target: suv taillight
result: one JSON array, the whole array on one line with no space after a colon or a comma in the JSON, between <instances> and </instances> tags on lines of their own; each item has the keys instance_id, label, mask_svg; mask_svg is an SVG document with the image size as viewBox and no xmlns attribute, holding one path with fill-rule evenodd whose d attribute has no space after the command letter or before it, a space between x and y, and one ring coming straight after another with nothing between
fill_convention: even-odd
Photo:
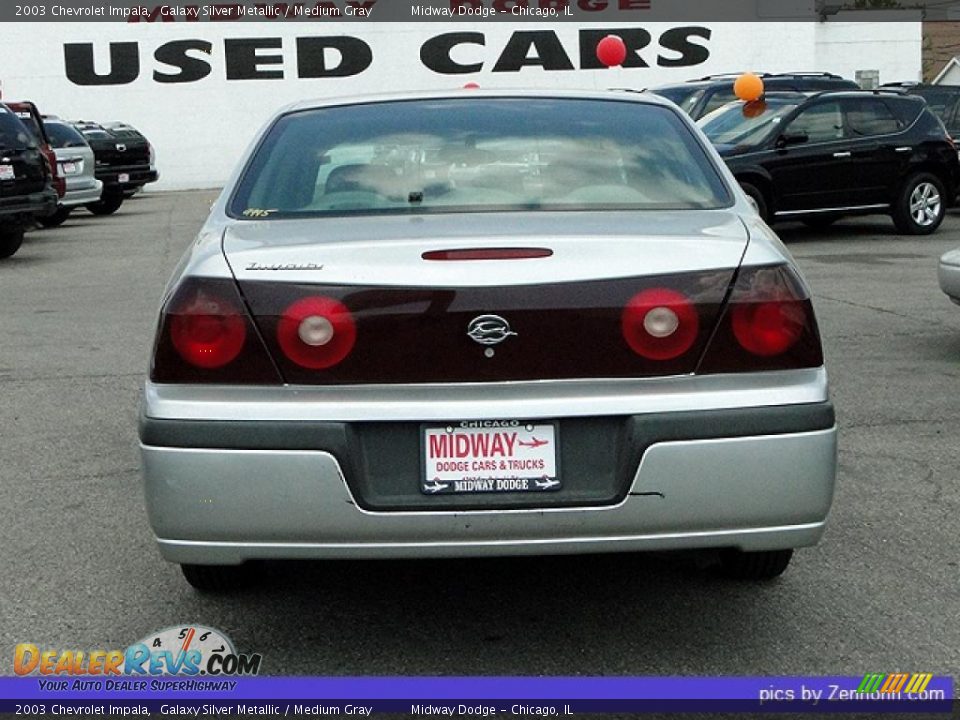
<instances>
[{"instance_id":1,"label":"suv taillight","mask_svg":"<svg viewBox=\"0 0 960 720\"><path fill-rule=\"evenodd\" d=\"M697 373L718 373L820 367L823 363L822 347L812 305L805 287L793 270L785 265L741 268L722 317L698 369Z\"/></svg>"},{"instance_id":2,"label":"suv taillight","mask_svg":"<svg viewBox=\"0 0 960 720\"><path fill-rule=\"evenodd\" d=\"M213 278L188 278L167 300L161 314L150 373L151 380L160 383L279 384L281 380L248 314L244 303L232 280Z\"/></svg>"}]
</instances>

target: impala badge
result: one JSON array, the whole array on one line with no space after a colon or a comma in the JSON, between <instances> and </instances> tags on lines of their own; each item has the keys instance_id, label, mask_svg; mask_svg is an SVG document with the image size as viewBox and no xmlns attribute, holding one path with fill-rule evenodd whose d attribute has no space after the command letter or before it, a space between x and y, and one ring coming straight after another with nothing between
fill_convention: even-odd
<instances>
[{"instance_id":1,"label":"impala badge","mask_svg":"<svg viewBox=\"0 0 960 720\"><path fill-rule=\"evenodd\" d=\"M479 344L489 346L499 344L508 337L518 335L512 331L507 320L497 315L481 315L472 320L468 326L467 333L469 337Z\"/></svg>"}]
</instances>

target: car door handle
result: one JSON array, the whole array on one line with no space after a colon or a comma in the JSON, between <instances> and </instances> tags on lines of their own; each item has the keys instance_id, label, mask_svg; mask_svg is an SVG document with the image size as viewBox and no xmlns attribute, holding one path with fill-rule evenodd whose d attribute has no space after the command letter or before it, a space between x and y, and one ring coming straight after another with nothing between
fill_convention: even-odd
<instances>
[{"instance_id":1,"label":"car door handle","mask_svg":"<svg viewBox=\"0 0 960 720\"><path fill-rule=\"evenodd\" d=\"M897 147L895 148L895 152L900 153L912 152L912 147L908 146L905 146L901 147Z\"/></svg>"},{"instance_id":2,"label":"car door handle","mask_svg":"<svg viewBox=\"0 0 960 720\"><path fill-rule=\"evenodd\" d=\"M847 151L843 152L837 152L833 153L833 157L836 158L847 158L851 157L851 152Z\"/></svg>"}]
</instances>

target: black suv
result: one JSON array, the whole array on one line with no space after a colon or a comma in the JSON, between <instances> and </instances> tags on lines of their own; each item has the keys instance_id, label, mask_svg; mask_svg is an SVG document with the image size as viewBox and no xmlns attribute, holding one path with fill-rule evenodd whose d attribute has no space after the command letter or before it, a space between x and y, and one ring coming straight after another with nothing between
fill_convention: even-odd
<instances>
[{"instance_id":1,"label":"black suv","mask_svg":"<svg viewBox=\"0 0 960 720\"><path fill-rule=\"evenodd\" d=\"M650 92L669 99L696 120L724 105L737 99L734 90L734 83L741 74L713 75L679 84L667 85L649 89ZM831 73L816 72L772 73L757 74L763 81L765 91L817 92L826 90L859 89L858 85L853 81Z\"/></svg>"},{"instance_id":2,"label":"black suv","mask_svg":"<svg viewBox=\"0 0 960 720\"><path fill-rule=\"evenodd\" d=\"M57 208L58 196L51 183L51 177L46 161L31 132L12 111L0 103L0 258L6 258L14 254L22 244L25 227L36 219L50 215Z\"/></svg>"},{"instance_id":3,"label":"black suv","mask_svg":"<svg viewBox=\"0 0 960 720\"><path fill-rule=\"evenodd\" d=\"M747 194L752 197L766 220L799 219L814 227L824 227L843 215L890 214L901 233L920 235L935 232L955 196L960 173L956 147L940 121L921 98L894 92L866 91L838 91L807 95L796 93L767 93L762 100L746 103L738 100L712 113L698 123L724 159Z\"/></svg>"},{"instance_id":4,"label":"black suv","mask_svg":"<svg viewBox=\"0 0 960 720\"><path fill-rule=\"evenodd\" d=\"M134 128L121 123L101 124L84 121L74 122L74 127L82 133L95 154L95 177L103 182L103 192L99 201L86 206L89 211L97 215L108 215L119 209L125 197L129 197L145 185L158 179L152 147L145 137Z\"/></svg>"}]
</instances>

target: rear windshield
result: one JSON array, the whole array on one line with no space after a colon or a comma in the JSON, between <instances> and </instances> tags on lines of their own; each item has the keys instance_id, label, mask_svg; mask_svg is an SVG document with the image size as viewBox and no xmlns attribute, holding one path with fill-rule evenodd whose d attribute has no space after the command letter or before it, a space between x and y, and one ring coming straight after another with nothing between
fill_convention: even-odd
<instances>
[{"instance_id":1,"label":"rear windshield","mask_svg":"<svg viewBox=\"0 0 960 720\"><path fill-rule=\"evenodd\" d=\"M671 101L677 105L688 114L692 112L703 92L703 87L677 86L668 86L670 87L652 88L650 92L665 98Z\"/></svg>"},{"instance_id":2,"label":"rear windshield","mask_svg":"<svg viewBox=\"0 0 960 720\"><path fill-rule=\"evenodd\" d=\"M0 148L7 150L12 150L36 146L36 141L16 115L0 105Z\"/></svg>"},{"instance_id":3,"label":"rear windshield","mask_svg":"<svg viewBox=\"0 0 960 720\"><path fill-rule=\"evenodd\" d=\"M45 125L50 142L52 147L57 148L83 147L87 144L82 135L71 126L64 123L50 121L46 121Z\"/></svg>"},{"instance_id":4,"label":"rear windshield","mask_svg":"<svg viewBox=\"0 0 960 720\"><path fill-rule=\"evenodd\" d=\"M326 108L292 113L282 117L272 126L243 174L229 207L232 216L274 218L324 215L558 209L690 209L725 207L732 202L719 174L695 136L670 108L623 101L528 98L481 98L408 101Z\"/></svg>"}]
</instances>

